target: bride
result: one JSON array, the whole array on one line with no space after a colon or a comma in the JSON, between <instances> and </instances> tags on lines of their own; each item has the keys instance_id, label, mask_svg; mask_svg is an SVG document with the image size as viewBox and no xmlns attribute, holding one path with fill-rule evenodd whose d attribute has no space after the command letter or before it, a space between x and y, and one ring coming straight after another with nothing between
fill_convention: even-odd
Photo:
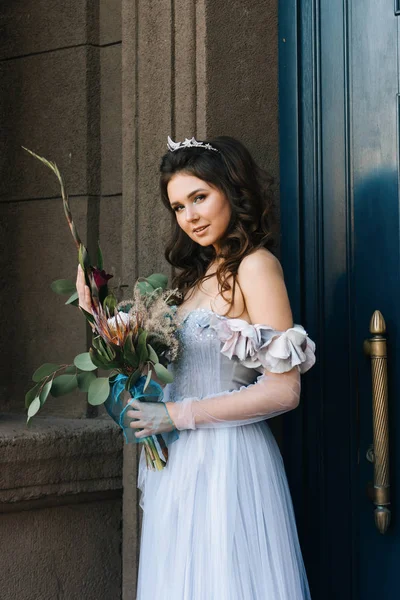
<instances>
[{"instance_id":1,"label":"bride","mask_svg":"<svg viewBox=\"0 0 400 600\"><path fill-rule=\"evenodd\" d=\"M294 326L281 266L269 249L270 237L268 226L269 197L268 180L241 142L229 137L218 137L205 143L191 139L181 143L168 140L168 150L161 162L161 196L164 204L173 217L173 234L166 250L166 258L178 271L174 283L183 294L178 310L182 351L174 368L174 382L164 389L164 403L134 401L128 413L137 438L157 433L179 430L179 439L170 445L168 464L163 471L147 471L142 452L139 477L143 515L137 600L308 600L310 595L297 535L292 505L281 455L267 423L269 418L296 408L300 394L300 375L313 365L315 347L300 324ZM78 275L81 306L85 307L85 288L82 275Z\"/></svg>"}]
</instances>

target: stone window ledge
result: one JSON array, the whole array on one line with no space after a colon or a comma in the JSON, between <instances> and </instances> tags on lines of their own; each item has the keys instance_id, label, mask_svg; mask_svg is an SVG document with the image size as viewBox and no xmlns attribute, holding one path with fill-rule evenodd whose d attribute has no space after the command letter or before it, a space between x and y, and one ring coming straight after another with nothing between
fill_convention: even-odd
<instances>
[{"instance_id":1,"label":"stone window ledge","mask_svg":"<svg viewBox=\"0 0 400 600\"><path fill-rule=\"evenodd\" d=\"M122 469L123 437L118 426L109 419L67 419L56 417L36 417L28 428L25 415L0 414L0 508L8 503L22 503L46 497L70 496L76 494L87 495L94 492L103 492L122 489Z\"/></svg>"}]
</instances>

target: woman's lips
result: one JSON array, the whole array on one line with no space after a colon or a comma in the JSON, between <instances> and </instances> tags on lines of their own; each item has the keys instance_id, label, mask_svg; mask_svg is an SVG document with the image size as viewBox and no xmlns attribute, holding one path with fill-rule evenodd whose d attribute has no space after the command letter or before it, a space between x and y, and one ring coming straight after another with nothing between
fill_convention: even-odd
<instances>
[{"instance_id":1,"label":"woman's lips","mask_svg":"<svg viewBox=\"0 0 400 600\"><path fill-rule=\"evenodd\" d=\"M206 231L208 229L209 225L207 225L201 228L197 228L193 230L193 232L195 235L199 236L203 235Z\"/></svg>"}]
</instances>

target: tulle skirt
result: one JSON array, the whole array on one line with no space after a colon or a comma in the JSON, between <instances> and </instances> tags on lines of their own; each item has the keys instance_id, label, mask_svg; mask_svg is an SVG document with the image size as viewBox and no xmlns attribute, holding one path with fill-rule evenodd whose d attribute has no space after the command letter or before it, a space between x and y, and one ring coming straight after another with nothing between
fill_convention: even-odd
<instances>
[{"instance_id":1,"label":"tulle skirt","mask_svg":"<svg viewBox=\"0 0 400 600\"><path fill-rule=\"evenodd\" d=\"M281 455L274 438L266 422L231 428L203 429L180 432L180 438L170 446L170 455L167 467L162 472L153 472L146 469L142 451L139 475L143 515L137 600L309 600L310 595L298 540L292 505Z\"/></svg>"}]
</instances>

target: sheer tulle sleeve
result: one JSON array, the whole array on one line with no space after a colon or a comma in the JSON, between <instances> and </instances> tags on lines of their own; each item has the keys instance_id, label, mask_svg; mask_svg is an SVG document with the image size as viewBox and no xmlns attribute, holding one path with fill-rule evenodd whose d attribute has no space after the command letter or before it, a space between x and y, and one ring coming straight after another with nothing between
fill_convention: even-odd
<instances>
[{"instance_id":1,"label":"sheer tulle sleeve","mask_svg":"<svg viewBox=\"0 0 400 600\"><path fill-rule=\"evenodd\" d=\"M186 398L177 404L174 413L174 422L178 430L189 429L238 426L261 421L294 409L298 405L300 394L300 374L308 370L315 363L315 345L308 337L303 327L297 325L283 332L261 325L251 325L240 319L222 319L216 315L209 324L216 332L221 342L221 352L231 359L239 361L244 365L262 372L255 383L242 387L238 390L229 390L201 398Z\"/></svg>"}]
</instances>

